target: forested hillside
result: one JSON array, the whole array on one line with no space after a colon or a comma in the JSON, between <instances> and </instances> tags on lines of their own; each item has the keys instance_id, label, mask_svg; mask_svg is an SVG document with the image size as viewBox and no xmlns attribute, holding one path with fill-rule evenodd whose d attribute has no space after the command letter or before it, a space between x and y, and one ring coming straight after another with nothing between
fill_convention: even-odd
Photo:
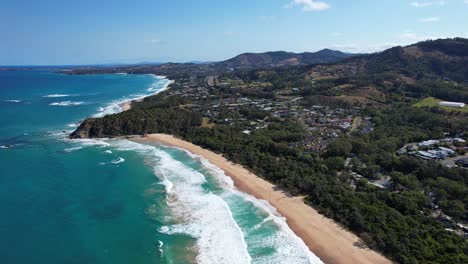
<instances>
[{"instance_id":1,"label":"forested hillside","mask_svg":"<svg viewBox=\"0 0 468 264\"><path fill-rule=\"evenodd\" d=\"M294 195L304 195L307 203L358 235L367 246L383 253L398 263L468 263L468 243L466 233L455 231L457 223L461 225L468 223L468 171L462 168L448 167L435 160L425 161L409 155L395 155L398 150L409 143L432 139L461 138L467 139L468 127L468 113L437 108L416 108L412 104L430 95L445 100L468 101L468 66L467 61L468 41L464 39L447 39L420 43L406 47L397 47L380 53L352 58L335 64L273 68L224 72L216 76L225 84L218 86L205 85L205 75L173 74L176 82L170 90L133 104L132 110L100 119L87 119L70 137L108 137L152 133L169 133L226 156L231 161L242 164L255 173ZM338 113L345 113L343 119L347 119L347 115L355 115L354 120L369 119L367 129L349 129L342 133L333 133L324 148L316 151L308 147L317 135L331 128L323 125ZM465 142L454 146L461 155L468 149ZM318 113L318 119L303 118L300 113ZM386 187L375 184L376 180L386 181ZM307 122L314 122L320 131L313 126L306 126Z\"/></svg>"}]
</instances>

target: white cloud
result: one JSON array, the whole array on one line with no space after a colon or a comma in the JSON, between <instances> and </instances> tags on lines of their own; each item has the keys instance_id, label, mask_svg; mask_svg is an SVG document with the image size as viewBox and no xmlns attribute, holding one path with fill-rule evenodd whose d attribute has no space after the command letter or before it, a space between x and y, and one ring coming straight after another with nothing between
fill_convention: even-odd
<instances>
[{"instance_id":1,"label":"white cloud","mask_svg":"<svg viewBox=\"0 0 468 264\"><path fill-rule=\"evenodd\" d=\"M407 30L397 36L399 44L402 45L406 45L411 44L422 41L430 39L433 39L433 37L426 36L418 34L410 30Z\"/></svg>"},{"instance_id":2,"label":"white cloud","mask_svg":"<svg viewBox=\"0 0 468 264\"><path fill-rule=\"evenodd\" d=\"M368 53L379 52L390 48L396 46L400 45L399 44L395 42L383 42L383 43L361 45L359 45L352 43L336 44L332 44L330 48L335 49L345 52L358 53Z\"/></svg>"},{"instance_id":3,"label":"white cloud","mask_svg":"<svg viewBox=\"0 0 468 264\"><path fill-rule=\"evenodd\" d=\"M435 5L443 6L447 4L446 3L445 1L414 1L410 3L411 6L419 8L420 7L427 7Z\"/></svg>"},{"instance_id":4,"label":"white cloud","mask_svg":"<svg viewBox=\"0 0 468 264\"><path fill-rule=\"evenodd\" d=\"M349 44L333 44L332 43L331 48L346 51L355 51L359 49L359 46L355 44L351 43L347 43Z\"/></svg>"},{"instance_id":5,"label":"white cloud","mask_svg":"<svg viewBox=\"0 0 468 264\"><path fill-rule=\"evenodd\" d=\"M399 35L398 37L401 41L405 43L409 42L409 43L413 42L417 42L421 40L422 38L422 37L415 33L411 31L405 31L405 32Z\"/></svg>"},{"instance_id":6,"label":"white cloud","mask_svg":"<svg viewBox=\"0 0 468 264\"><path fill-rule=\"evenodd\" d=\"M427 18L423 18L418 21L425 23L436 22L440 21L440 17L425 17Z\"/></svg>"},{"instance_id":7,"label":"white cloud","mask_svg":"<svg viewBox=\"0 0 468 264\"><path fill-rule=\"evenodd\" d=\"M301 6L303 11L307 12L314 11L321 11L330 8L330 5L325 2L313 0L293 0L288 5L287 3L286 8L290 8L298 6Z\"/></svg>"},{"instance_id":8,"label":"white cloud","mask_svg":"<svg viewBox=\"0 0 468 264\"><path fill-rule=\"evenodd\" d=\"M443 35L435 36L423 35L416 33L411 30L407 30L394 36L387 42L378 43L370 44L366 44L358 45L354 43L344 43L332 44L331 48L337 49L343 51L355 53L367 53L378 52L397 46L405 46L413 44L419 42L428 40L432 40L442 38L447 38L447 36L441 36Z\"/></svg>"},{"instance_id":9,"label":"white cloud","mask_svg":"<svg viewBox=\"0 0 468 264\"><path fill-rule=\"evenodd\" d=\"M403 34L397 35L397 37L399 45L403 46L412 44L423 41L441 39L449 38L448 36L444 35L424 35L416 33L410 30L407 30L402 33Z\"/></svg>"}]
</instances>

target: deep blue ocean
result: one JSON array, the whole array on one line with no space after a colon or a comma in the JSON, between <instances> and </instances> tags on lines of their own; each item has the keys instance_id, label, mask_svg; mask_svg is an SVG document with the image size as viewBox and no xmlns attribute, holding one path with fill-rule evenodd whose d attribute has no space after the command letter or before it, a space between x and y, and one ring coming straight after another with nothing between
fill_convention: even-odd
<instances>
[{"instance_id":1,"label":"deep blue ocean","mask_svg":"<svg viewBox=\"0 0 468 264\"><path fill-rule=\"evenodd\" d=\"M116 74L108 75L65 75L46 70L25 71L0 71L0 208L2 212L0 219L0 263L11 264L54 263L177 263L321 263L268 204L236 190L224 172L203 159L182 150L158 145L145 145L125 140L68 140L67 135L86 117L97 117L121 111L118 103L145 96L164 88L169 80L157 76Z\"/></svg>"}]
</instances>

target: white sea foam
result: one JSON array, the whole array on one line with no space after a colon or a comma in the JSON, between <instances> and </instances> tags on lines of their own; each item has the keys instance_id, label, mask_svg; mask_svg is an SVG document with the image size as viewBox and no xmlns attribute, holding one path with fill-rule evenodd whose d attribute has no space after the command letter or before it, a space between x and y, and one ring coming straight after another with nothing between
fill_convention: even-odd
<instances>
[{"instance_id":1,"label":"white sea foam","mask_svg":"<svg viewBox=\"0 0 468 264\"><path fill-rule=\"evenodd\" d=\"M47 98L60 98L65 97L76 96L80 96L77 94L48 94L50 95L45 95L42 97Z\"/></svg>"},{"instance_id":2,"label":"white sea foam","mask_svg":"<svg viewBox=\"0 0 468 264\"><path fill-rule=\"evenodd\" d=\"M202 186L206 181L205 176L180 162L174 159L167 153L155 147L140 144L128 141L116 141L116 146L118 150L131 150L141 152L147 157L153 157L155 164L156 172L159 177L166 178L167 181L173 183L172 190L169 194L168 204L172 212L177 218L184 219L183 223L166 226L162 227L159 231L167 234L184 234L189 235L197 239L196 245L198 250L197 263L251 263L251 258L247 250L247 246L242 232L233 218L232 214L228 206L221 197L211 192L206 191Z\"/></svg>"},{"instance_id":3,"label":"white sea foam","mask_svg":"<svg viewBox=\"0 0 468 264\"><path fill-rule=\"evenodd\" d=\"M22 102L22 100L12 99L8 100L4 100L5 102L14 103L18 103Z\"/></svg>"},{"instance_id":4,"label":"white sea foam","mask_svg":"<svg viewBox=\"0 0 468 264\"><path fill-rule=\"evenodd\" d=\"M311 252L302 240L293 233L282 216L266 201L258 200L252 196L239 191L235 188L231 178L226 176L223 170L215 166L205 159L186 151L192 158L199 159L202 164L216 180L223 191L215 194L206 190L202 187L206 182L205 176L173 158L166 152L156 147L132 142L125 140L95 140L85 139L80 141L86 145L99 145L107 147L112 147L119 151L134 151L144 155L147 160L154 165L155 174L159 177L166 190L168 204L176 223L171 222L160 228L159 232L169 235L178 234L188 235L197 239L196 245L198 250L197 263L251 263L252 259L247 250L249 244L254 249L270 248L274 249L274 253L256 255L253 261L257 263L322 263L320 259ZM264 217L262 221L246 230L241 230L233 216L228 202L236 201L235 197L251 204L263 212ZM265 225L276 225L277 232L265 236L259 235L257 230ZM162 255L163 250L161 245L158 249ZM100 165L107 165L103 161Z\"/></svg>"},{"instance_id":5,"label":"white sea foam","mask_svg":"<svg viewBox=\"0 0 468 264\"><path fill-rule=\"evenodd\" d=\"M115 165L125 162L125 159L124 159L120 157L119 158L112 160L111 163Z\"/></svg>"},{"instance_id":6,"label":"white sea foam","mask_svg":"<svg viewBox=\"0 0 468 264\"><path fill-rule=\"evenodd\" d=\"M70 130L62 130L60 131L48 131L47 133L48 135L62 139L66 139L67 135L68 135L72 132L74 131Z\"/></svg>"},{"instance_id":7,"label":"white sea foam","mask_svg":"<svg viewBox=\"0 0 468 264\"><path fill-rule=\"evenodd\" d=\"M116 101L111 103L104 107L100 107L97 109L98 111L99 112L92 116L95 118L96 118L105 117L103 116L119 113L123 111L121 104L122 104L128 100L123 100L125 101Z\"/></svg>"},{"instance_id":8,"label":"white sea foam","mask_svg":"<svg viewBox=\"0 0 468 264\"><path fill-rule=\"evenodd\" d=\"M71 123L66 126L68 127L73 127L74 128L79 126L81 124L79 123Z\"/></svg>"},{"instance_id":9,"label":"white sea foam","mask_svg":"<svg viewBox=\"0 0 468 264\"><path fill-rule=\"evenodd\" d=\"M161 183L165 188L167 194L171 194L174 184L167 178L165 172L164 172L160 170L156 167L155 166L154 170L157 176L158 175L162 175L160 176L161 180Z\"/></svg>"},{"instance_id":10,"label":"white sea foam","mask_svg":"<svg viewBox=\"0 0 468 264\"><path fill-rule=\"evenodd\" d=\"M207 160L186 150L182 149L190 156L193 158L199 159L203 166L212 172L211 174L215 176L221 187L227 191L225 198L227 198L232 195L240 196L241 197L263 211L268 215L261 223L256 225L253 229L257 229L268 222L272 222L278 227L278 231L273 235L266 237L260 237L258 241L249 241L260 245L263 247L267 246L276 249L276 253L256 259L255 262L262 263L323 263L317 256L312 253L304 242L296 235L294 233L287 224L285 218L277 212L277 210L267 201L258 199L248 194L239 191L235 188L232 180L230 177L226 176L224 171Z\"/></svg>"},{"instance_id":11,"label":"white sea foam","mask_svg":"<svg viewBox=\"0 0 468 264\"><path fill-rule=\"evenodd\" d=\"M107 154L112 154L112 151L111 150L107 150L103 152Z\"/></svg>"},{"instance_id":12,"label":"white sea foam","mask_svg":"<svg viewBox=\"0 0 468 264\"><path fill-rule=\"evenodd\" d=\"M160 253L161 256L164 252L163 248L164 244L161 240L158 240L158 250Z\"/></svg>"},{"instance_id":13,"label":"white sea foam","mask_svg":"<svg viewBox=\"0 0 468 264\"><path fill-rule=\"evenodd\" d=\"M84 147L71 147L73 148L68 148L64 149L64 151L69 153L75 151L82 149Z\"/></svg>"},{"instance_id":14,"label":"white sea foam","mask_svg":"<svg viewBox=\"0 0 468 264\"><path fill-rule=\"evenodd\" d=\"M66 101L62 101L60 102L55 102L48 104L51 106L78 106L84 104L84 102L80 102Z\"/></svg>"},{"instance_id":15,"label":"white sea foam","mask_svg":"<svg viewBox=\"0 0 468 264\"><path fill-rule=\"evenodd\" d=\"M141 100L148 96L156 94L168 89L169 85L174 82L171 80L166 80L166 83L161 88L161 82L166 76L159 76L150 74L148 75L152 76L155 80L147 90L150 94L136 94L130 95L130 99L125 98L120 100L116 100L108 104L107 106L98 108L98 112L92 117L98 118L113 114L119 113L123 111L122 105L129 102Z\"/></svg>"},{"instance_id":16,"label":"white sea foam","mask_svg":"<svg viewBox=\"0 0 468 264\"><path fill-rule=\"evenodd\" d=\"M70 141L79 143L83 146L87 146L85 147L92 146L108 147L111 145L103 140L106 140L104 139L100 140L92 139L70 139Z\"/></svg>"}]
</instances>

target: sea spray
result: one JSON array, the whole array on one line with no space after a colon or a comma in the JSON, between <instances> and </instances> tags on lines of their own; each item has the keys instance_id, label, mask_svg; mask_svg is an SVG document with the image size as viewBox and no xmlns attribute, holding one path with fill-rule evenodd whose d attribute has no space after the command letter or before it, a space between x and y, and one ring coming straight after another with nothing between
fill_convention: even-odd
<instances>
[{"instance_id":1,"label":"sea spray","mask_svg":"<svg viewBox=\"0 0 468 264\"><path fill-rule=\"evenodd\" d=\"M126 98L114 101L108 104L107 106L98 108L98 113L94 114L93 117L98 118L103 117L107 115L119 113L123 111L123 105L129 102L142 100L146 97L151 95L155 95L168 89L169 85L174 82L171 80L167 80L165 76L160 76L152 74L148 74L153 78L153 82L147 90L148 94L136 94L130 95L130 99ZM129 75L124 75L127 76Z\"/></svg>"},{"instance_id":2,"label":"sea spray","mask_svg":"<svg viewBox=\"0 0 468 264\"><path fill-rule=\"evenodd\" d=\"M223 197L231 207L241 204L242 208L240 208L243 218L247 207L246 203L250 203L254 213L258 208L261 212L256 212L258 218L261 219L260 223L253 225L246 224L244 230L247 242L251 248L255 247L260 248L271 248L275 250L269 254L254 257L255 263L318 263L323 263L320 259L310 251L306 245L290 228L287 224L285 218L278 213L276 209L271 204L264 200L257 199L251 195L238 191L234 186L233 180L225 174L223 170L216 166L206 159L187 150L179 148L192 158L199 160L203 167L207 169L207 173L212 176L225 191ZM269 224L277 230L266 236L260 235L259 229Z\"/></svg>"},{"instance_id":3,"label":"sea spray","mask_svg":"<svg viewBox=\"0 0 468 264\"><path fill-rule=\"evenodd\" d=\"M121 140L114 143L118 150L136 151L144 154L146 158L154 157L155 167L162 173L157 173L167 185L168 195L171 199L167 199L173 215L179 219L182 219L182 223L169 225L161 227L159 231L168 235L173 235L182 234L189 235L197 239L196 245L198 250L197 263L251 263L251 258L247 250L247 245L240 229L233 218L228 206L222 198L209 191L205 190L203 186L206 182L204 175L186 166L181 162L172 158L169 154L155 147L140 144L128 141Z\"/></svg>"},{"instance_id":4,"label":"sea spray","mask_svg":"<svg viewBox=\"0 0 468 264\"><path fill-rule=\"evenodd\" d=\"M226 176L222 170L212 164L207 160L184 150L164 147L160 148L153 146L119 140L116 146L118 150L137 151L143 154L146 158L153 157L155 174L159 177L165 186L171 211L178 219L184 219L182 222L163 226L158 231L168 235L187 234L197 239L198 255L197 259L199 263L232 263L230 252L235 252L235 246L239 249L246 248L248 253L239 256L244 256L239 263L322 263L320 259L312 253L301 239L295 235L286 223L285 219L267 202L241 192L235 188L231 178ZM219 236L223 237L221 241L217 240ZM212 181L215 186L209 186ZM179 153L185 153L185 157Z\"/></svg>"},{"instance_id":5,"label":"sea spray","mask_svg":"<svg viewBox=\"0 0 468 264\"><path fill-rule=\"evenodd\" d=\"M93 115L98 107L104 107L115 100L149 94L146 89L155 83L156 79L145 75L134 75L124 76L111 74L83 75L70 75L35 69L31 71L0 71L0 82L4 84L0 99L3 114L0 118L0 164L2 169L0 180L0 192L2 206L9 215L0 219L3 234L0 238L2 263L15 263L19 264L35 262L58 263L139 263L178 264L193 263L194 253L190 250L196 240L185 236L167 236L158 232L162 222L170 214L165 206L165 191L153 173L152 167L146 166L142 156L132 152L104 153L112 148L101 140L77 142L65 139L75 126L68 126ZM77 106L49 106L50 103L67 102L90 102ZM164 243L164 253L160 256L158 239ZM116 165L109 162L121 157L126 161ZM161 79L154 89L162 88L166 81ZM80 95L75 97L61 95ZM146 194L147 189L154 190ZM100 167L99 162L105 163Z\"/></svg>"}]
</instances>

